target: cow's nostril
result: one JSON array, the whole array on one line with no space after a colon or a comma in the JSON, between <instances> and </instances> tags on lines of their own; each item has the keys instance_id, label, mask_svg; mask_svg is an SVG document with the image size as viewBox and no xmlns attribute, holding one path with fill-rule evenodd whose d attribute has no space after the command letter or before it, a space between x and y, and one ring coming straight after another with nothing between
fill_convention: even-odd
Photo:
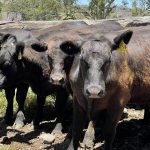
<instances>
[{"instance_id":1,"label":"cow's nostril","mask_svg":"<svg viewBox=\"0 0 150 150\"><path fill-rule=\"evenodd\" d=\"M64 83L64 78L61 78L59 81L59 83Z\"/></svg>"},{"instance_id":2,"label":"cow's nostril","mask_svg":"<svg viewBox=\"0 0 150 150\"><path fill-rule=\"evenodd\" d=\"M98 92L98 96L104 95L104 91L103 90L100 90L99 94Z\"/></svg>"},{"instance_id":3,"label":"cow's nostril","mask_svg":"<svg viewBox=\"0 0 150 150\"><path fill-rule=\"evenodd\" d=\"M51 77L51 82L54 83L53 77L52 79Z\"/></svg>"},{"instance_id":4,"label":"cow's nostril","mask_svg":"<svg viewBox=\"0 0 150 150\"><path fill-rule=\"evenodd\" d=\"M90 95L90 93L88 89L86 89L87 96L88 95Z\"/></svg>"},{"instance_id":5,"label":"cow's nostril","mask_svg":"<svg viewBox=\"0 0 150 150\"><path fill-rule=\"evenodd\" d=\"M54 75L56 76L52 76L51 79L51 83L54 84L59 85L64 83L65 82L65 78L61 77L63 76Z\"/></svg>"}]
</instances>

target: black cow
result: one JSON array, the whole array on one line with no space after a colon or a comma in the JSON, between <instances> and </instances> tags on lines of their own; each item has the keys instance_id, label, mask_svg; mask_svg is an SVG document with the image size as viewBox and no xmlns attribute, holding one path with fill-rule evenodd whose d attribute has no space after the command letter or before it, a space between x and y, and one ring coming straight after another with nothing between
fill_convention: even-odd
<instances>
[{"instance_id":1,"label":"black cow","mask_svg":"<svg viewBox=\"0 0 150 150\"><path fill-rule=\"evenodd\" d=\"M43 105L45 101L45 97L50 94L55 93L56 95L55 108L56 106L57 120L58 124L56 126L53 132L54 133L62 129L62 125L59 124L64 122L63 115L64 117L64 112L66 101L68 97L68 93L64 87L51 86L48 80L50 69L46 66L47 64L46 57L43 61L45 48L35 43L32 48L30 41L40 42L35 40L35 36L42 41L53 34L59 33L60 31L64 32L66 30L74 28L80 28L88 25L82 21L77 22L69 22L63 23L59 25L42 30L34 32L30 32L29 30L19 29L1 29L2 44L2 48L6 51L1 51L0 55L4 58L5 63L5 57L10 51L16 55L20 55L20 52L16 52L11 50L12 43L10 39L15 41L16 48L21 49L21 53L27 55L22 57L22 61L18 60L13 57L9 56L8 59L12 65L8 68L11 68L12 72L5 71L8 67L2 63L0 68L1 74L0 73L1 79L1 84L2 88L5 88L6 96L8 103L5 118L6 122L9 122L11 120L13 113L13 99L15 92L15 87L17 87L17 92L16 97L19 107L19 113L14 124L15 125L21 127L23 124L24 117L23 113L24 107L24 103L26 96L28 88L28 84L32 86L33 91L37 94L37 99L38 105L37 116L34 122L34 126L38 126L40 121L42 117L42 111ZM18 41L25 43L25 44L18 45ZM27 50L23 52L22 50L27 48L29 51L27 53ZM31 45L30 46L29 50L27 45ZM33 56L33 52L34 54L37 56ZM41 74L38 77L37 74ZM40 54L43 52L43 55ZM22 68L21 70L20 72L20 68ZM35 51L37 52L36 55ZM6 72L6 74L3 73ZM15 37L13 38L10 37Z\"/></svg>"},{"instance_id":2,"label":"black cow","mask_svg":"<svg viewBox=\"0 0 150 150\"><path fill-rule=\"evenodd\" d=\"M120 110L116 107L117 103L112 100L106 100L114 97L110 94L106 94L106 90L115 90L117 89L112 87L111 84L117 84L115 79L113 82L113 77L117 76L116 71L112 69L118 69L113 67L115 56L113 57L112 51L118 48L121 43L129 44L128 43L132 35L132 31L127 31L115 37L113 34L114 42L109 39L112 35L104 33L99 35L101 36L97 39L90 39L83 43L81 47L82 50L80 56L75 57L74 63L70 72L70 81L74 96L74 109L73 132L72 131L73 140L68 149L78 149L79 140L81 133L83 129L86 118L90 119L91 121L94 116L96 112L107 108L107 114L105 128L104 132L106 144L105 149L110 150L115 133L115 129L120 117L116 117L116 113L120 113L124 107L120 107L119 103ZM107 88L105 82L110 84ZM116 60L121 63L121 59ZM126 102L121 105L125 106ZM109 70L107 69L112 68ZM125 93L126 95L126 90Z\"/></svg>"},{"instance_id":3,"label":"black cow","mask_svg":"<svg viewBox=\"0 0 150 150\"><path fill-rule=\"evenodd\" d=\"M61 86L65 84L67 84L69 90L72 92L72 91L69 84L68 85L69 74L74 58L74 56L80 52L80 47L76 46L79 45L80 45L82 40L84 39L85 41L92 37L92 34L96 34L100 32L109 32L114 30L115 32L118 28L118 30L123 29L118 23L110 21L106 21L98 25L93 25L80 29L76 29L69 31L65 33L64 32L62 33L56 34L50 37L45 41L48 45L48 50L47 54L49 59L50 67L52 68L50 74L50 80L52 84ZM76 42L76 45L72 43Z\"/></svg>"},{"instance_id":4,"label":"black cow","mask_svg":"<svg viewBox=\"0 0 150 150\"><path fill-rule=\"evenodd\" d=\"M88 25L90 26L85 25L83 26L82 24L82 28L75 28L66 32L60 32L57 34L53 34L47 38L44 42L46 42L48 47L48 51L47 53L51 67L50 80L52 84L62 85L66 82L67 76L71 67L71 65L73 61L74 56L78 50L73 44L72 46L72 41L75 41L79 46L83 39L85 40L89 38L94 34L96 34L102 32L108 32L113 31L122 30L123 28L120 24L114 21L103 21L103 22L93 25Z\"/></svg>"},{"instance_id":5,"label":"black cow","mask_svg":"<svg viewBox=\"0 0 150 150\"><path fill-rule=\"evenodd\" d=\"M31 33L25 31L23 32L27 34L21 34L20 37L14 37L7 33L7 31L3 30L1 30L0 39L0 61L0 72L1 80L0 78L1 89L5 89L5 93L7 101L7 108L4 121L8 124L12 122L13 112L13 101L15 93L15 88L17 88L16 97L16 98L18 105L18 111L20 111L24 112L24 101L25 101L29 85L27 83L23 83L15 82L16 74L15 72L17 72L15 64L11 62L13 62L12 55L13 51L10 51L10 53L7 51L12 47L14 42L13 37L16 41L16 38L18 38L22 40L24 39L30 38L30 35ZM10 31L13 32L17 32L16 28ZM10 75L13 80L14 77L14 81L12 80L8 80L10 79ZM8 45L8 43L12 43L12 45ZM22 116L23 121L24 120L24 116ZM17 31L20 33L21 30ZM8 32L10 32L9 29Z\"/></svg>"},{"instance_id":6,"label":"black cow","mask_svg":"<svg viewBox=\"0 0 150 150\"><path fill-rule=\"evenodd\" d=\"M3 76L1 80L1 87L6 89L6 88L10 87L9 89L16 86L17 83L28 83L31 87L33 91L37 94L37 106L38 104L37 117L36 117L33 125L38 126L40 121L42 117L42 111L46 96L50 94L57 93L59 92L59 94L56 94L56 99L61 99L59 100L58 100L56 105L57 113L61 116L62 116L62 112L60 106L62 106L63 101L63 99L67 100L68 94L64 87L60 87L58 88L51 85L48 80L47 77L49 74L49 63L45 54L46 49L45 45L41 45L38 40L34 39L29 39L29 41L25 41L21 43L18 43L17 40L16 36L9 34L7 34L2 37L1 51L0 56L2 58L0 63L1 67L1 72ZM9 102L7 110L8 114L12 111L12 104ZM63 118L62 117L58 117L58 120ZM12 95L11 94L8 96L12 98ZM20 61L20 54L22 58ZM6 116L9 117L9 115L8 116L6 112Z\"/></svg>"}]
</instances>

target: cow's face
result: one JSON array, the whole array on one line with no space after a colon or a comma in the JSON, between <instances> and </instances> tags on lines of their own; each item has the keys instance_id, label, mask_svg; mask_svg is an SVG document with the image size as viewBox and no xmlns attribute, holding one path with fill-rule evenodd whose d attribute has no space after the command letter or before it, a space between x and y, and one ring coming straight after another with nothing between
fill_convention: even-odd
<instances>
[{"instance_id":1,"label":"cow's face","mask_svg":"<svg viewBox=\"0 0 150 150\"><path fill-rule=\"evenodd\" d=\"M17 40L15 36L10 34L0 34L0 88L4 88L11 85L12 84L14 84L15 78L16 80L19 75L20 77L22 72L19 72L19 67L21 67L22 57L23 52L26 47L24 42L17 42ZM47 50L47 47L41 43L36 41L31 42L32 41L28 41L30 42L29 47L34 51L40 52L39 53ZM32 56L30 56L31 58L31 64L32 62Z\"/></svg>"},{"instance_id":2,"label":"cow's face","mask_svg":"<svg viewBox=\"0 0 150 150\"><path fill-rule=\"evenodd\" d=\"M52 84L57 85L61 85L65 84L66 79L68 74L69 74L70 69L73 62L74 56L79 50L79 48L70 41L66 41L59 44L60 43L54 44L53 43L49 49L48 54L49 63L51 67L50 80Z\"/></svg>"},{"instance_id":3,"label":"cow's face","mask_svg":"<svg viewBox=\"0 0 150 150\"><path fill-rule=\"evenodd\" d=\"M105 76L104 74L107 67L109 66L111 54L111 45L106 39L102 39L99 41L88 41L83 44L81 52L81 65L82 75L84 79L84 94L90 98L94 98L103 97L105 94Z\"/></svg>"},{"instance_id":4,"label":"cow's face","mask_svg":"<svg viewBox=\"0 0 150 150\"><path fill-rule=\"evenodd\" d=\"M107 76L107 75L111 60L111 51L117 49L122 41L126 44L128 43L131 37L132 33L131 31L128 31L119 36L118 36L114 39L114 43L113 43L103 36L98 40L92 40L85 42L82 46L81 53L80 64L83 80L84 78L84 95L89 98L100 98L104 97L106 92L105 87L106 86L105 83Z\"/></svg>"},{"instance_id":5,"label":"cow's face","mask_svg":"<svg viewBox=\"0 0 150 150\"><path fill-rule=\"evenodd\" d=\"M16 50L16 40L15 36L14 36L10 34L1 34L0 37L0 88L2 88L6 86L7 84L8 78L11 76L12 72L12 66L17 53Z\"/></svg>"}]
</instances>

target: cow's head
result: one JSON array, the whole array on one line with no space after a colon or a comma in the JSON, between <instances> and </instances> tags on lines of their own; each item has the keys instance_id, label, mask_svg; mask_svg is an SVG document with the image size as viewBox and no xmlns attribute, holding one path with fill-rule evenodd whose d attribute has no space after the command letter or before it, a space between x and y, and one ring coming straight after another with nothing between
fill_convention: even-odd
<instances>
[{"instance_id":1,"label":"cow's head","mask_svg":"<svg viewBox=\"0 0 150 150\"><path fill-rule=\"evenodd\" d=\"M80 52L80 48L77 45L77 43L73 43L72 41L66 41L62 40L64 41L55 41L57 42L52 41L48 44L50 45L49 48L48 55L49 63L51 66L50 80L52 84L57 85L64 85L67 77L68 75L73 62L74 57L76 54L76 53Z\"/></svg>"},{"instance_id":2,"label":"cow's head","mask_svg":"<svg viewBox=\"0 0 150 150\"><path fill-rule=\"evenodd\" d=\"M17 54L16 49L16 41L17 43L16 37L10 34L0 34L0 88L2 88L6 86L7 85L8 77L10 77L12 73L12 71L11 66L13 65L13 61L15 58L16 52Z\"/></svg>"},{"instance_id":3,"label":"cow's head","mask_svg":"<svg viewBox=\"0 0 150 150\"><path fill-rule=\"evenodd\" d=\"M18 42L15 35L9 34L0 34L0 88L5 88L6 86L10 86L10 84L12 84L17 77L20 72L19 71L22 63L21 63L23 55L23 52L25 48L25 43L23 42ZM45 48L38 43L34 43L34 41L30 46L32 49L38 51L38 52L45 51Z\"/></svg>"},{"instance_id":4,"label":"cow's head","mask_svg":"<svg viewBox=\"0 0 150 150\"><path fill-rule=\"evenodd\" d=\"M125 47L128 42L129 42L132 35L132 31L127 31L117 36L113 37L113 41L110 40L105 34L101 36L100 37L98 40L88 40L82 44L81 48L80 67L81 73L82 71L82 76L84 80L84 95L89 98L101 98L105 96L106 91L105 86L108 70L111 69L110 66L112 58L112 51L117 50L118 50L120 46L124 46Z\"/></svg>"}]
</instances>

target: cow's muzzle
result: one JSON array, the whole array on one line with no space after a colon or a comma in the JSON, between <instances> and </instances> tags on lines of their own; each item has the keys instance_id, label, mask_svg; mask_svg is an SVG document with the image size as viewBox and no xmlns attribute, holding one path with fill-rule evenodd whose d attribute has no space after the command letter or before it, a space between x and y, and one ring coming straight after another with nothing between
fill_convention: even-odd
<instances>
[{"instance_id":1,"label":"cow's muzzle","mask_svg":"<svg viewBox=\"0 0 150 150\"><path fill-rule=\"evenodd\" d=\"M55 74L51 75L51 76L50 80L52 84L57 85L61 85L65 83L65 77L64 79L63 75L59 74Z\"/></svg>"},{"instance_id":2,"label":"cow's muzzle","mask_svg":"<svg viewBox=\"0 0 150 150\"><path fill-rule=\"evenodd\" d=\"M94 98L92 99L99 98L103 98L105 95L105 91L101 86L97 85L90 85L92 86L88 86L85 92L86 92L86 94L88 98Z\"/></svg>"}]
</instances>

